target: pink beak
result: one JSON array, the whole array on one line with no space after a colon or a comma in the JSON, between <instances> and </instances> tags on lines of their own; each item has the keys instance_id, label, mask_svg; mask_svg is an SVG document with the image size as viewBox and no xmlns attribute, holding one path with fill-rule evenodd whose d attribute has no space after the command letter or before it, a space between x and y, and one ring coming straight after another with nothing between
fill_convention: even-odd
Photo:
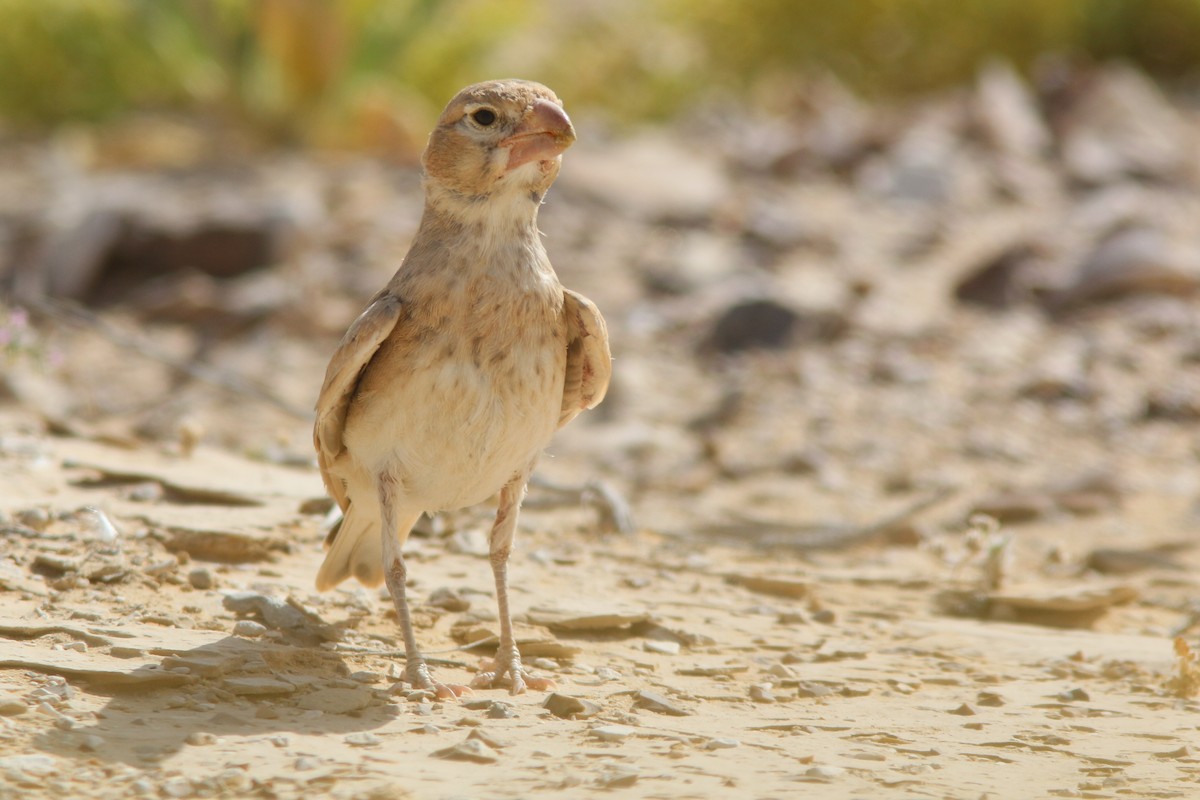
<instances>
[{"instance_id":1,"label":"pink beak","mask_svg":"<svg viewBox=\"0 0 1200 800\"><path fill-rule=\"evenodd\" d=\"M575 140L575 131L569 118L561 107L547 100L537 99L513 134L502 141L501 146L509 148L508 171L533 161L549 161L561 155Z\"/></svg>"}]
</instances>

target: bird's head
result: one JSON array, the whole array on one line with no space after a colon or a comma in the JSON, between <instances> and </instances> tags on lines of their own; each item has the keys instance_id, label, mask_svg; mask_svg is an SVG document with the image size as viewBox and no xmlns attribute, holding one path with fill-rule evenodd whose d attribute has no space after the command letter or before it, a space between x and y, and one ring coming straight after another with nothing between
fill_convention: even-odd
<instances>
[{"instance_id":1,"label":"bird's head","mask_svg":"<svg viewBox=\"0 0 1200 800\"><path fill-rule=\"evenodd\" d=\"M428 186L469 202L501 197L523 198L538 203L558 174L562 153L575 141L575 131L557 96L542 84L519 80L499 80L472 85L459 92L448 104L431 135L422 159Z\"/></svg>"}]
</instances>

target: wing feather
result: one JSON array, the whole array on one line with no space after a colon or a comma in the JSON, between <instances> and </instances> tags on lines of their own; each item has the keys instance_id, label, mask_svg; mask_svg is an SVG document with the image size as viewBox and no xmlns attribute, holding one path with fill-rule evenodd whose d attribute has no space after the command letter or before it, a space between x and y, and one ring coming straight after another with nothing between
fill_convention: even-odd
<instances>
[{"instance_id":1,"label":"wing feather","mask_svg":"<svg viewBox=\"0 0 1200 800\"><path fill-rule=\"evenodd\" d=\"M322 477L327 489L344 511L349 502L343 482L330 473L330 468L343 450L343 433L348 410L363 372L383 343L395 328L402 315L402 302L399 297L385 290L377 295L347 331L328 365L323 385L317 401L314 441Z\"/></svg>"},{"instance_id":2,"label":"wing feather","mask_svg":"<svg viewBox=\"0 0 1200 800\"><path fill-rule=\"evenodd\" d=\"M570 290L564 290L564 313L567 330L567 356L563 400L558 428L562 427L584 410L593 408L602 401L607 391L611 376L611 358L606 324L598 309L590 300Z\"/></svg>"}]
</instances>

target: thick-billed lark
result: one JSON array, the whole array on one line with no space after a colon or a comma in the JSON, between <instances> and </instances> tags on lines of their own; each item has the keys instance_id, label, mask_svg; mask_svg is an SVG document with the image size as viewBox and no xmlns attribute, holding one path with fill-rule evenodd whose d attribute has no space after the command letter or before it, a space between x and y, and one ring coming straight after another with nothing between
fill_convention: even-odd
<instances>
[{"instance_id":1,"label":"thick-billed lark","mask_svg":"<svg viewBox=\"0 0 1200 800\"><path fill-rule=\"evenodd\" d=\"M472 686L491 686L507 676L513 694L553 684L523 676L508 603L507 566L526 484L537 460L555 430L604 398L611 371L606 325L592 302L560 285L537 230L538 208L561 167L561 155L575 140L575 131L558 98L546 87L527 81L501 80L469 86L452 99L441 116L423 154L425 206L418 232L401 267L349 328L329 364L317 404L314 439L323 481L345 516L327 539L328 551L315 582L324 591L352 576L370 587L386 581L403 631L409 683L447 698L469 690L435 682L417 646L405 591L407 568L400 549L421 513L457 509L500 495L498 510L489 539L500 622L500 641L495 663L474 679Z\"/></svg>"}]
</instances>

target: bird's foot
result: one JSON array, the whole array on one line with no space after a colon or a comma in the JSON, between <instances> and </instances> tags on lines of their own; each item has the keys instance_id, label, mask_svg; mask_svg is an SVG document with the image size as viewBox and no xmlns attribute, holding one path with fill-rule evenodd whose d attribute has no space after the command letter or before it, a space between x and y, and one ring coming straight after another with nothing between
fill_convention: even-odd
<instances>
[{"instance_id":1,"label":"bird's foot","mask_svg":"<svg viewBox=\"0 0 1200 800\"><path fill-rule=\"evenodd\" d=\"M469 686L457 684L448 684L435 681L432 677L425 661L421 659L409 663L406 669L406 679L413 688L434 693L438 699L451 699L474 693Z\"/></svg>"},{"instance_id":2,"label":"bird's foot","mask_svg":"<svg viewBox=\"0 0 1200 800\"><path fill-rule=\"evenodd\" d=\"M497 657L471 680L471 686L475 688L493 688L503 685L507 675L510 695L523 694L528 688L537 691L548 691L558 687L552 679L534 677L527 674L514 647L514 654L506 658Z\"/></svg>"}]
</instances>

